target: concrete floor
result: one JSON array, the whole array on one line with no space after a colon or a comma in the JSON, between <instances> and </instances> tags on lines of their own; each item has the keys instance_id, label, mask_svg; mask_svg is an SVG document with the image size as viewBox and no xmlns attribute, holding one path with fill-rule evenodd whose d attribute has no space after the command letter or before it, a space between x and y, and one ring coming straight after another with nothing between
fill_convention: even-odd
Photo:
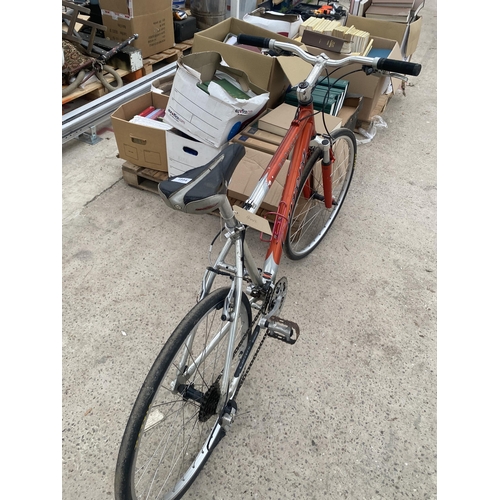
<instances>
[{"instance_id":1,"label":"concrete floor","mask_svg":"<svg viewBox=\"0 0 500 500\"><path fill-rule=\"evenodd\" d=\"M283 316L300 324L302 335L293 348L268 339L239 395L239 415L228 438L223 440L186 498L219 499L435 499L437 495L436 462L436 114L436 0L428 0L423 13L424 21L419 46L412 60L423 63L422 73L407 86L406 97L399 93L392 98L383 116L388 128L379 130L371 143L359 146L357 170L343 210L324 242L306 260L293 262L285 258L279 271L290 280ZM113 132L106 123L99 132L103 140L93 146L74 140L62 146L63 181L62 268L63 303L62 386L62 495L65 500L113 499L113 480L117 451L132 404L150 366L171 331L195 302L211 239L219 229L219 220L212 216L190 216L169 211L157 195L133 188L123 181ZM257 254L265 250L254 233L250 241Z\"/></svg>"}]
</instances>

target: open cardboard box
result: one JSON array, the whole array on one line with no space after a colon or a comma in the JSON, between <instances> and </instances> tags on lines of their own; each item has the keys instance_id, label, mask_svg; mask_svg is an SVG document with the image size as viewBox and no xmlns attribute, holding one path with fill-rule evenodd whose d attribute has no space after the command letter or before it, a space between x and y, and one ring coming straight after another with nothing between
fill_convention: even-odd
<instances>
[{"instance_id":1,"label":"open cardboard box","mask_svg":"<svg viewBox=\"0 0 500 500\"><path fill-rule=\"evenodd\" d=\"M244 71L222 65L221 55L217 51L193 53L183 57L177 62L177 70L174 78L169 101L166 111L165 120L176 128L210 146L218 147L227 142L242 129L247 122L267 106L269 95L266 91L251 82ZM217 77L219 83L228 83L228 78L235 83L230 85L232 91L226 86L222 87L214 81ZM248 92L251 97L247 97Z\"/></svg>"},{"instance_id":2,"label":"open cardboard box","mask_svg":"<svg viewBox=\"0 0 500 500\"><path fill-rule=\"evenodd\" d=\"M268 107L274 107L279 103L290 84L299 83L289 80L279 61L286 58L271 57L251 50L228 44L224 42L228 34L238 34L242 33L250 35L271 38L301 46L297 41L235 18L230 18L205 30L195 33L192 49L192 53L211 51L218 52L230 67L239 69L246 73L252 83L270 93Z\"/></svg>"},{"instance_id":3,"label":"open cardboard box","mask_svg":"<svg viewBox=\"0 0 500 500\"><path fill-rule=\"evenodd\" d=\"M373 36L384 38L397 41L401 48L402 57L410 58L417 48L422 26L422 17L417 16L416 20L409 24L385 21L363 17L348 15L345 26L353 26L358 29L369 32Z\"/></svg>"},{"instance_id":4,"label":"open cardboard box","mask_svg":"<svg viewBox=\"0 0 500 500\"><path fill-rule=\"evenodd\" d=\"M293 38L297 35L299 28L303 21L300 15L296 14L284 14L279 12L267 11L263 8L261 8L244 15L243 21L250 23L286 37Z\"/></svg>"},{"instance_id":5,"label":"open cardboard box","mask_svg":"<svg viewBox=\"0 0 500 500\"><path fill-rule=\"evenodd\" d=\"M168 172L167 145L167 131L149 126L128 122L134 117L150 106L165 109L167 105L169 97L155 92L149 92L123 104L111 114L111 120L118 149L119 157L136 165L160 171Z\"/></svg>"},{"instance_id":6,"label":"open cardboard box","mask_svg":"<svg viewBox=\"0 0 500 500\"><path fill-rule=\"evenodd\" d=\"M338 77L349 81L348 92L363 96L363 102L358 114L358 119L368 121L371 117L374 109L379 99L390 87L391 79L388 77L379 77L365 74L361 69L361 64L352 64L338 70L335 74ZM372 36L374 49L387 49L389 52L387 58L402 60L402 57L399 45L397 41ZM317 55L324 53L332 59L338 60L346 57L349 55L330 51L320 48L306 45L308 52ZM293 62L296 75L302 70L304 78L308 73L311 66L298 58L294 58ZM397 83L393 80L391 88L397 88ZM285 63L280 61L282 65Z\"/></svg>"}]
</instances>

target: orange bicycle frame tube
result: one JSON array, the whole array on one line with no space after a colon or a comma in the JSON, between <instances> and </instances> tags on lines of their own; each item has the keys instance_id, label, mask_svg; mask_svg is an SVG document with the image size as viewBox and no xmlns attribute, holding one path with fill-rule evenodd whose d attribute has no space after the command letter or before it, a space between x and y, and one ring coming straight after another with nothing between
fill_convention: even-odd
<instances>
[{"instance_id":1,"label":"orange bicycle frame tube","mask_svg":"<svg viewBox=\"0 0 500 500\"><path fill-rule=\"evenodd\" d=\"M263 272L264 278L272 278L276 273L282 255L283 243L285 239L288 227L290 214L296 200L300 193L298 192L300 179L306 162L308 158L309 146L312 138L316 136L314 117L315 111L311 102L310 104L298 107L298 112L283 140L267 167L262 177L266 179L268 187L272 184L286 160L292 152L288 173L281 200L276 213L271 240L267 252ZM329 173L323 176L326 182L331 182Z\"/></svg>"}]
</instances>

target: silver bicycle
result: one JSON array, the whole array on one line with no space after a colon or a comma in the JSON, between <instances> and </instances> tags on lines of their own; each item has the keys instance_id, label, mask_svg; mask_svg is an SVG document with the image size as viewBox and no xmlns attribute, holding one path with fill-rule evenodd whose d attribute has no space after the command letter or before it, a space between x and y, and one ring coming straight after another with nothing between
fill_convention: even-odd
<instances>
[{"instance_id":1,"label":"silver bicycle","mask_svg":"<svg viewBox=\"0 0 500 500\"><path fill-rule=\"evenodd\" d=\"M395 76L405 80L404 74L419 75L420 64L379 58L347 57L341 60L330 60L326 55L312 56L293 44L239 34L239 42L297 55L312 65L311 73L297 88L298 110L289 130L248 200L241 208L232 207L227 196L227 185L236 166L246 152L240 144L231 144L209 163L159 183L159 194L170 208L193 214L202 214L218 210L224 222L225 243L213 266L207 268L203 277L198 302L178 325L158 355L140 391L128 421L119 452L115 478L116 500L158 499L169 500L181 498L200 472L215 447L228 432L237 413L236 396L264 340L269 336L292 346L300 334L298 325L279 317L289 288L286 277L277 278L283 248L291 259L301 259L314 250L328 232L341 208L352 178L356 156L356 139L348 128L322 134L315 129L311 92L326 68L338 68L357 62L367 74ZM245 239L247 227L256 227L264 223L256 214L284 162L291 155L290 166L281 201L275 214L266 258L261 268L257 266ZM227 278L228 286L212 290L216 277Z\"/></svg>"}]
</instances>

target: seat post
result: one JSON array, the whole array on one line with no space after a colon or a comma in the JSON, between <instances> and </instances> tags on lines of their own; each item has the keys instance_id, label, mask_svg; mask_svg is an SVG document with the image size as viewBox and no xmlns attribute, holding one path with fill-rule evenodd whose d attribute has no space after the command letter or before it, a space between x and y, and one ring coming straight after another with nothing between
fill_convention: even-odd
<instances>
[{"instance_id":1,"label":"seat post","mask_svg":"<svg viewBox=\"0 0 500 500\"><path fill-rule=\"evenodd\" d=\"M234 212L227 196L225 196L223 201L219 207L219 211L224 221L227 228L230 229L234 229L237 225L237 221L235 217Z\"/></svg>"}]
</instances>

